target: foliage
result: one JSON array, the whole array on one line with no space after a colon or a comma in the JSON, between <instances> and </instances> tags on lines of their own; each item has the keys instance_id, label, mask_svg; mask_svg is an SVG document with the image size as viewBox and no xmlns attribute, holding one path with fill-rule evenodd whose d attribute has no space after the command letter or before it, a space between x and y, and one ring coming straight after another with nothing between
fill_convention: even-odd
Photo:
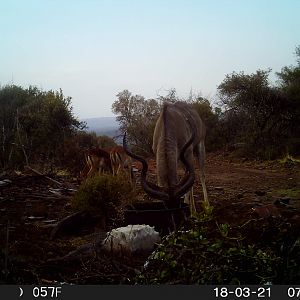
<instances>
[{"instance_id":1,"label":"foliage","mask_svg":"<svg viewBox=\"0 0 300 300\"><path fill-rule=\"evenodd\" d=\"M147 155L152 154L152 139L156 121L159 115L161 106L164 102L175 102L181 100L177 95L175 89L171 89L165 97L161 95L156 99L145 100L144 97L137 95L133 96L130 92L126 90L118 94L118 100L113 103L112 109L114 113L118 115L116 119L120 122L122 133L127 132L130 142L136 152ZM191 103L202 118L207 128L207 146L208 150L215 150L222 142L220 131L218 124L219 113L218 109L214 112L209 101L199 96L195 97L191 95L187 102Z\"/></svg>"},{"instance_id":2,"label":"foliage","mask_svg":"<svg viewBox=\"0 0 300 300\"><path fill-rule=\"evenodd\" d=\"M276 193L281 197L285 197L295 199L300 199L300 188L294 187L295 188L281 189L276 190ZM300 206L300 202L298 205Z\"/></svg>"},{"instance_id":3,"label":"foliage","mask_svg":"<svg viewBox=\"0 0 300 300\"><path fill-rule=\"evenodd\" d=\"M164 102L169 102L174 103L178 101L183 101L183 99L180 99L177 94L177 92L175 88L172 88L172 89L165 91L168 93L165 95L159 95L157 100L161 106ZM191 101L193 99L194 95L192 94L191 93L189 101Z\"/></svg>"},{"instance_id":4,"label":"foliage","mask_svg":"<svg viewBox=\"0 0 300 300\"><path fill-rule=\"evenodd\" d=\"M114 102L112 106L112 111L119 116L117 116L117 120L121 124L120 129L122 133L127 132L128 138L131 144L133 144L136 152L144 154L152 153L152 138L154 130L156 120L159 114L160 107L157 101L153 99L145 100L144 96L136 95L132 95L127 89L117 95L118 99Z\"/></svg>"},{"instance_id":5,"label":"foliage","mask_svg":"<svg viewBox=\"0 0 300 300\"><path fill-rule=\"evenodd\" d=\"M209 219L207 215L199 215L197 219L193 222L190 230L179 231L163 238L162 242L149 258L142 273L137 278L138 283L147 284L265 284L268 282L281 283L287 282L283 277L288 278L289 282L297 282L300 276L298 268L300 249L299 245L299 240L296 240L290 250L288 260L284 255L280 255L275 246L247 243L240 229L236 228L232 228L227 224L217 224L211 215Z\"/></svg>"},{"instance_id":6,"label":"foliage","mask_svg":"<svg viewBox=\"0 0 300 300\"><path fill-rule=\"evenodd\" d=\"M299 65L295 67L286 67L282 69L281 73L276 73L280 80L279 86L275 87L271 86L268 78L271 70L259 70L252 74L247 75L242 72L229 74L218 87L219 95L223 105L224 111L221 118L227 142L232 144L241 143L246 143L247 154L256 157L271 159L287 153L295 154L299 153L299 147L300 139L299 135L300 107L300 70Z\"/></svg>"},{"instance_id":7,"label":"foliage","mask_svg":"<svg viewBox=\"0 0 300 300\"><path fill-rule=\"evenodd\" d=\"M279 79L279 87L286 100L286 105L289 109L290 113L287 117L287 120L289 125L288 130L286 133L289 144L289 148L287 152L291 153L299 154L300 142L300 46L297 46L295 52L297 59L297 65L295 66L286 67L282 68L281 72L276 73Z\"/></svg>"},{"instance_id":8,"label":"foliage","mask_svg":"<svg viewBox=\"0 0 300 300\"><path fill-rule=\"evenodd\" d=\"M270 139L271 132L275 127L279 126L278 123L281 116L280 109L282 99L276 91L270 88L268 81L269 71L263 71L259 70L255 74L247 75L242 72L238 74L234 72L226 77L224 81L218 87L221 99L226 109L224 116L228 120L229 130L230 135L227 139L233 143L246 142L252 150L263 149L274 142Z\"/></svg>"},{"instance_id":9,"label":"foliage","mask_svg":"<svg viewBox=\"0 0 300 300\"><path fill-rule=\"evenodd\" d=\"M133 201L135 195L131 185L125 177L105 174L89 178L83 182L74 196L73 201L73 205L76 209L90 211L91 213L98 214L104 219L107 224L116 226L123 218L123 208Z\"/></svg>"},{"instance_id":10,"label":"foliage","mask_svg":"<svg viewBox=\"0 0 300 300\"><path fill-rule=\"evenodd\" d=\"M300 160L295 158L288 154L284 158L280 159L279 158L279 162L285 166L299 166L300 162Z\"/></svg>"},{"instance_id":11,"label":"foliage","mask_svg":"<svg viewBox=\"0 0 300 300\"><path fill-rule=\"evenodd\" d=\"M218 149L222 146L224 142L224 138L223 138L219 120L220 114L220 110L216 109L214 112L209 100L199 96L191 100L191 104L198 113L205 125L206 129L206 141L205 146L207 151L213 151Z\"/></svg>"},{"instance_id":12,"label":"foliage","mask_svg":"<svg viewBox=\"0 0 300 300\"><path fill-rule=\"evenodd\" d=\"M281 72L276 73L279 79L277 86L272 86L269 81L270 70L258 70L250 75L243 72L228 74L218 88L220 103L220 107L213 108L208 100L198 95L191 94L186 101L192 104L199 114L207 128L206 147L208 151L213 151L221 148L234 149L241 155L254 158L273 159L286 154L299 155L300 142L300 46L296 48L297 66L283 67ZM166 96L160 96L156 99L145 100L144 96L132 95L129 91L125 90L117 95L118 100L113 103L112 109L114 113L118 115L117 119L120 123L122 132L127 132L130 142L136 147L135 151L141 153L143 148L146 155L151 153L152 138L155 125L162 104L166 101L170 102L185 101L177 96L175 89L171 89Z\"/></svg>"},{"instance_id":13,"label":"foliage","mask_svg":"<svg viewBox=\"0 0 300 300\"><path fill-rule=\"evenodd\" d=\"M59 159L58 158L59 163L58 164L60 167L65 169L73 174L77 174L79 176L80 171L83 169L86 163L84 153L85 150L98 146L98 137L93 133L88 133L84 131L77 131L73 133L67 138L66 138L60 151L58 155Z\"/></svg>"},{"instance_id":14,"label":"foliage","mask_svg":"<svg viewBox=\"0 0 300 300\"><path fill-rule=\"evenodd\" d=\"M105 148L103 149L108 148L115 147L117 145L115 141L110 137L106 135L102 135L97 137L97 143L100 148Z\"/></svg>"},{"instance_id":15,"label":"foliage","mask_svg":"<svg viewBox=\"0 0 300 300\"><path fill-rule=\"evenodd\" d=\"M33 87L26 89L14 85L10 86L6 86L0 89L0 125L1 129L0 142L1 147L0 156L1 168L12 167L19 167L26 164L39 162L51 166L56 163L60 152L62 152L64 142L74 131L84 126L73 116L71 104L71 97L65 97L60 89L60 92L49 91L45 92Z\"/></svg>"},{"instance_id":16,"label":"foliage","mask_svg":"<svg viewBox=\"0 0 300 300\"><path fill-rule=\"evenodd\" d=\"M90 133L83 131L75 131L70 137L66 139L64 143L64 147L62 148L63 152L59 154L60 160L60 166L65 168L72 173L78 174L84 167L86 163L84 153L86 150L97 147L104 148L108 148L116 146L116 144L113 139L106 135L98 136L94 132Z\"/></svg>"}]
</instances>

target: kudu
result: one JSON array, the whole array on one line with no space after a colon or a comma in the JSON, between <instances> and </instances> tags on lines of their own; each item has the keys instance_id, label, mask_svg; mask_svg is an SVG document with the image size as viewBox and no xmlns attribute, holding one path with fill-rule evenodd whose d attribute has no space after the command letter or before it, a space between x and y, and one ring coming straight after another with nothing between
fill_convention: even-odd
<instances>
[{"instance_id":1,"label":"kudu","mask_svg":"<svg viewBox=\"0 0 300 300\"><path fill-rule=\"evenodd\" d=\"M193 152L198 161L200 170L200 178L205 202L208 206L208 199L205 181L205 174L204 170L205 160L205 147L204 143L205 135L205 127L197 112L188 104L184 102L177 102L175 103L164 103L162 110L156 123L153 138L153 143L152 147L156 157L158 185L147 181L146 177L148 168L147 162L141 157L131 152L128 148L125 135L123 141L124 148L127 154L140 161L142 165L141 181L143 188L148 194L154 198L164 200L168 207L178 207L181 197L185 194L185 201L190 205L191 213L196 212L192 189L195 178L195 174L193 161L194 157ZM185 176L178 182L177 170L179 161L182 162L185 168Z\"/></svg>"}]
</instances>

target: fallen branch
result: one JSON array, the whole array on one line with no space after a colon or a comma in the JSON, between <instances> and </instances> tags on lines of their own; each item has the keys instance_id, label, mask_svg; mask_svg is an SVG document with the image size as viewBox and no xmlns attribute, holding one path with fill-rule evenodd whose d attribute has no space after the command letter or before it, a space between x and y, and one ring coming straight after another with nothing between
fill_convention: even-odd
<instances>
[{"instance_id":1,"label":"fallen branch","mask_svg":"<svg viewBox=\"0 0 300 300\"><path fill-rule=\"evenodd\" d=\"M26 169L37 175L42 176L48 180L60 186L62 186L62 183L59 182L49 177L34 169L27 165L26 167L25 165L25 169Z\"/></svg>"},{"instance_id":2,"label":"fallen branch","mask_svg":"<svg viewBox=\"0 0 300 300\"><path fill-rule=\"evenodd\" d=\"M102 240L99 240L94 242L83 245L77 249L74 250L62 257L58 257L53 259L48 259L47 262L50 263L63 261L66 262L66 261L79 260L83 258L86 258L96 256L96 253L98 249L101 249L102 245Z\"/></svg>"},{"instance_id":3,"label":"fallen branch","mask_svg":"<svg viewBox=\"0 0 300 300\"><path fill-rule=\"evenodd\" d=\"M62 233L74 233L79 231L86 226L87 226L95 222L95 218L93 218L90 214L90 213L84 211L80 211L66 217L57 223L50 235L50 237L52 240Z\"/></svg>"}]
</instances>

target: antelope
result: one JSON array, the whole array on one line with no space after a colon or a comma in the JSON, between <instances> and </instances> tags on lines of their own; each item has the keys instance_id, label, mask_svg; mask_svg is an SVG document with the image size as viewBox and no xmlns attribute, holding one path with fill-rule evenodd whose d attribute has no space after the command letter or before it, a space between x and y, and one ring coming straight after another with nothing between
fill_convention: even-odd
<instances>
[{"instance_id":1,"label":"antelope","mask_svg":"<svg viewBox=\"0 0 300 300\"><path fill-rule=\"evenodd\" d=\"M193 186L195 178L195 172L193 162L194 154L198 161L200 170L200 177L204 199L204 204L209 205L205 180L205 174L204 170L205 164L205 147L204 143L206 130L204 124L196 111L189 104L182 102L171 103L165 102L163 106L155 126L152 149L156 157L157 171L157 179L158 185L147 181L146 177L148 168L147 162L141 157L131 152L128 148L125 134L123 139L123 143L126 153L142 163L141 181L143 189L153 198L164 200L167 207L178 207L180 204L180 198L185 194L184 202L189 204L190 208L192 214L196 213L196 209L193 194ZM181 161L185 168L185 176L178 182L177 170L179 161Z\"/></svg>"},{"instance_id":2,"label":"antelope","mask_svg":"<svg viewBox=\"0 0 300 300\"><path fill-rule=\"evenodd\" d=\"M112 165L112 171L113 175L117 175L121 172L127 172L125 171L127 168L128 172L130 181L132 183L133 178L132 173L132 162L131 157L127 155L123 147L121 146L116 146L114 147L109 149L110 155L111 167Z\"/></svg>"},{"instance_id":3,"label":"antelope","mask_svg":"<svg viewBox=\"0 0 300 300\"><path fill-rule=\"evenodd\" d=\"M106 172L111 173L112 173L112 168L110 158L110 156L108 152L100 148L94 148L87 151L86 150L85 156L86 164L80 175L81 178L89 178L93 176L98 171L100 175L101 174Z\"/></svg>"}]
</instances>

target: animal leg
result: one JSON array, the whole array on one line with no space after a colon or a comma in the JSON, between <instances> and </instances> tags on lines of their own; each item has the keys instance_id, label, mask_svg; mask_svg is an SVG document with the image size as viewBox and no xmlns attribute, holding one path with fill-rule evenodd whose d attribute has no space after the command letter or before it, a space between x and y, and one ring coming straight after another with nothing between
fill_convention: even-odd
<instances>
[{"instance_id":1,"label":"animal leg","mask_svg":"<svg viewBox=\"0 0 300 300\"><path fill-rule=\"evenodd\" d=\"M207 204L209 203L208 198L206 185L205 180L205 155L206 157L204 141L201 141L198 145L196 149L197 151L196 155L199 163L200 173L200 178L203 192L204 200Z\"/></svg>"},{"instance_id":2,"label":"animal leg","mask_svg":"<svg viewBox=\"0 0 300 300\"><path fill-rule=\"evenodd\" d=\"M190 208L190 211L192 217L195 213L197 213L196 207L195 204L193 190L193 186L190 191L187 192L184 196L184 203L188 204Z\"/></svg>"}]
</instances>

